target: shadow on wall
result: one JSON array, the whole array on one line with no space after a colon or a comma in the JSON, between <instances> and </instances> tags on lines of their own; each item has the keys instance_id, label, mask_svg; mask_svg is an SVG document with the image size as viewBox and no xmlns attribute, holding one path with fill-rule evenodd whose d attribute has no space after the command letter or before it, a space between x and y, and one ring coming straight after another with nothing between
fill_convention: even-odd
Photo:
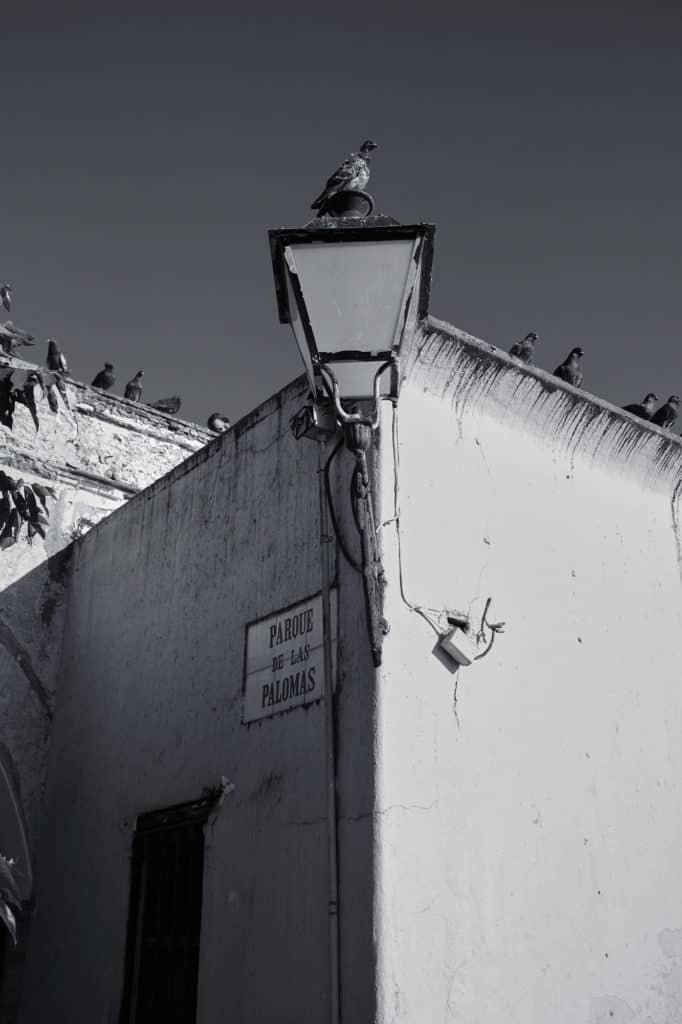
<instances>
[{"instance_id":1,"label":"shadow on wall","mask_svg":"<svg viewBox=\"0 0 682 1024\"><path fill-rule=\"evenodd\" d=\"M72 545L45 560L0 592L0 738L14 792L20 806L31 860L34 865L40 827L40 817L45 790L48 750L54 713L55 689L59 666L71 562ZM3 925L0 939L0 1024L14 1020L20 997L22 975L33 908L32 896L17 915L17 944L15 948ZM18 859L17 868L22 867L21 827L10 809L12 800L0 800L0 851L5 857ZM7 552L0 552L0 581L2 577L2 561Z\"/></svg>"}]
</instances>

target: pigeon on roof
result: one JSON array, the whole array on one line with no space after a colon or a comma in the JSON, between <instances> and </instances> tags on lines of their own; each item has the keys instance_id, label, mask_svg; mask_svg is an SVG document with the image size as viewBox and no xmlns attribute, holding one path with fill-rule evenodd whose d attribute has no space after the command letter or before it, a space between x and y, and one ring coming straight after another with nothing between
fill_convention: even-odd
<instances>
[{"instance_id":1,"label":"pigeon on roof","mask_svg":"<svg viewBox=\"0 0 682 1024\"><path fill-rule=\"evenodd\" d=\"M54 339L47 338L48 348L46 362L47 368L54 372L61 373L68 373L68 368L67 361Z\"/></svg>"},{"instance_id":2,"label":"pigeon on roof","mask_svg":"<svg viewBox=\"0 0 682 1024\"><path fill-rule=\"evenodd\" d=\"M215 412L209 417L207 423L208 429L218 434L226 432L230 430L231 424L229 417L224 414Z\"/></svg>"},{"instance_id":3,"label":"pigeon on roof","mask_svg":"<svg viewBox=\"0 0 682 1024\"><path fill-rule=\"evenodd\" d=\"M6 311L11 311L11 286L8 284L3 284L0 288L0 300Z\"/></svg>"},{"instance_id":4,"label":"pigeon on roof","mask_svg":"<svg viewBox=\"0 0 682 1024\"><path fill-rule=\"evenodd\" d=\"M534 332L530 332L520 341L514 344L509 350L509 354L519 359L526 364L531 364L533 358L535 343L539 340L538 335Z\"/></svg>"},{"instance_id":5,"label":"pigeon on roof","mask_svg":"<svg viewBox=\"0 0 682 1024\"><path fill-rule=\"evenodd\" d=\"M582 387L583 377L583 373L581 367L581 360L583 356L583 349L579 347L575 347L571 351L565 361L560 366L555 369L554 374L561 379L577 388Z\"/></svg>"},{"instance_id":6,"label":"pigeon on roof","mask_svg":"<svg viewBox=\"0 0 682 1024\"><path fill-rule=\"evenodd\" d=\"M134 378L129 381L126 385L124 393L125 398L133 402L139 402L142 394L143 385L142 384L142 379L144 375L144 371L138 371Z\"/></svg>"},{"instance_id":7,"label":"pigeon on roof","mask_svg":"<svg viewBox=\"0 0 682 1024\"><path fill-rule=\"evenodd\" d=\"M651 420L653 413L655 404L659 397L654 393L648 393L641 403L635 403L624 406L624 410L645 420Z\"/></svg>"},{"instance_id":8,"label":"pigeon on roof","mask_svg":"<svg viewBox=\"0 0 682 1024\"><path fill-rule=\"evenodd\" d=\"M339 192L351 190L364 191L368 185L370 174L370 153L378 146L371 140L366 140L361 147L359 153L352 153L337 169L328 180L323 190L311 205L311 209L320 209L331 196Z\"/></svg>"},{"instance_id":9,"label":"pigeon on roof","mask_svg":"<svg viewBox=\"0 0 682 1024\"><path fill-rule=\"evenodd\" d=\"M170 415L175 415L179 411L181 404L181 400L180 396L172 396L161 399L149 404L149 407Z\"/></svg>"},{"instance_id":10,"label":"pigeon on roof","mask_svg":"<svg viewBox=\"0 0 682 1024\"><path fill-rule=\"evenodd\" d=\"M680 397L676 395L672 395L665 404L664 404L655 412L651 418L651 422L665 429L670 429L676 421L678 415L680 403Z\"/></svg>"},{"instance_id":11,"label":"pigeon on roof","mask_svg":"<svg viewBox=\"0 0 682 1024\"><path fill-rule=\"evenodd\" d=\"M34 341L34 336L16 327L12 321L10 320L0 324L0 346L7 355L13 356L17 348L32 345Z\"/></svg>"},{"instance_id":12,"label":"pigeon on roof","mask_svg":"<svg viewBox=\"0 0 682 1024\"><path fill-rule=\"evenodd\" d=\"M103 390L107 390L112 387L115 382L114 367L111 363L105 362L103 370L99 371L93 380L90 386Z\"/></svg>"}]
</instances>

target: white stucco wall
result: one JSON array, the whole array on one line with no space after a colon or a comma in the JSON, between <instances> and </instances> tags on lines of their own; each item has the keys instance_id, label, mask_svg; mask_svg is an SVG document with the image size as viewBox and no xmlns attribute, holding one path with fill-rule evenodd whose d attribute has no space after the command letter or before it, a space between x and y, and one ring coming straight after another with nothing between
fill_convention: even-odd
<instances>
[{"instance_id":1,"label":"white stucco wall","mask_svg":"<svg viewBox=\"0 0 682 1024\"><path fill-rule=\"evenodd\" d=\"M682 767L682 688L679 683L682 577L679 527L682 457L680 441L444 325L430 324L408 355L397 417L385 402L376 465L389 623L380 671L371 669L360 579L338 558L338 789L342 1021L443 1022L450 1024L668 1024L682 1020L682 926L677 865L682 833L677 787ZM235 785L210 832L206 855L197 1024L324 1021L328 1010L326 814L322 707L316 705L246 727L240 722L245 625L320 589L317 449L291 438L287 422L306 397L298 381L116 512L77 543L58 692L35 920L21 1024L58 1017L75 1024L117 1020L122 984L132 831L136 814L193 798L224 775ZM475 631L488 596L491 621L507 621L489 656L454 675L435 652L436 632L425 618L447 607L469 614ZM352 456L341 452L333 471L335 500L349 544L355 543L347 496ZM399 463L396 489L393 426Z\"/></svg>"},{"instance_id":2,"label":"white stucco wall","mask_svg":"<svg viewBox=\"0 0 682 1024\"><path fill-rule=\"evenodd\" d=\"M198 1024L317 1024L328 1017L328 884L324 714L320 703L245 725L241 724L245 626L321 589L317 445L291 437L288 419L305 402L306 386L299 380L235 425L233 429L125 505L76 544L50 760L46 810L37 869L37 916L30 942L20 1024L57 1019L76 1024L117 1021L122 991L133 830L137 814L194 799L225 776L234 787L207 832L197 1015ZM338 573L338 717L340 890L343 986L347 1020L372 1020L375 999L372 900L373 758L373 671L363 635L364 611L357 579Z\"/></svg>"},{"instance_id":3,"label":"white stucco wall","mask_svg":"<svg viewBox=\"0 0 682 1024\"><path fill-rule=\"evenodd\" d=\"M397 523L384 527L387 635L378 693L377 852L378 1018L381 1022L444 1021L461 1024L659 1024L682 1021L682 886L680 882L682 743L682 564L679 529L682 453L679 439L646 425L458 333L440 324L416 338L398 408L400 531L404 594L412 605L465 610L477 630L486 598L493 597L489 619L507 623L488 656L453 676L433 652L436 633L400 596ZM392 413L385 409L382 427L384 521L393 515Z\"/></svg>"}]
</instances>

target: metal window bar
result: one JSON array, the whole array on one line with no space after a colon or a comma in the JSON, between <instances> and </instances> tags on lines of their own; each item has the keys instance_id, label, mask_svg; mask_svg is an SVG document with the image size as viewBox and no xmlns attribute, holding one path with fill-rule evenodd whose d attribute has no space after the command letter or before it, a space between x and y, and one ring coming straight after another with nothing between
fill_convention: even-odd
<instances>
[{"instance_id":1,"label":"metal window bar","mask_svg":"<svg viewBox=\"0 0 682 1024\"><path fill-rule=\"evenodd\" d=\"M133 842L133 849L124 988L120 1024L151 1024L157 1020L166 1024L195 1024L196 1012L204 859L204 824L213 805L213 801L199 801L140 816Z\"/></svg>"}]
</instances>

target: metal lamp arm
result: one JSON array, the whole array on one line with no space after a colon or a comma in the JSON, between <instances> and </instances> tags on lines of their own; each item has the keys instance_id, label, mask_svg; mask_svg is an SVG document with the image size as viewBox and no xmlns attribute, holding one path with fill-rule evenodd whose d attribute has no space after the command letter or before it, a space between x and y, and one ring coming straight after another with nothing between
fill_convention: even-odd
<instances>
[{"instance_id":1,"label":"metal lamp arm","mask_svg":"<svg viewBox=\"0 0 682 1024\"><path fill-rule=\"evenodd\" d=\"M315 367L320 373L325 387L334 404L337 416L340 422L345 425L355 424L368 426L373 430L377 429L379 422L380 381L381 376L385 370L393 366L395 359L394 357L382 364L374 374L373 389L374 411L371 417L362 413L349 413L344 409L340 398L338 381L332 369L327 365L318 362Z\"/></svg>"}]
</instances>

